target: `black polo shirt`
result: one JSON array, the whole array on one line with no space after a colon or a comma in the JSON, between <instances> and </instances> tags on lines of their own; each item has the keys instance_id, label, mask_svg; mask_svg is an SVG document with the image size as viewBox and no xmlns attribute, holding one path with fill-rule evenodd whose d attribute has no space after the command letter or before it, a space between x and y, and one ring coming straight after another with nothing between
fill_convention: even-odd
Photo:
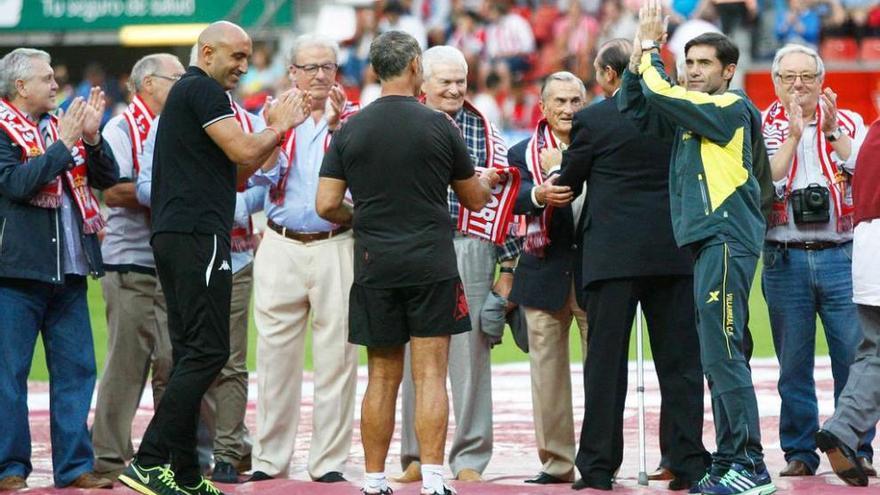
<instances>
[{"instance_id":1,"label":"black polo shirt","mask_svg":"<svg viewBox=\"0 0 880 495\"><path fill-rule=\"evenodd\" d=\"M234 117L228 96L222 86L198 67L190 66L184 75L170 90L158 126L152 171L151 210L153 233L166 232L211 234L229 236L233 225L236 188L236 166L206 132L205 128L225 118Z\"/></svg>"},{"instance_id":2,"label":"black polo shirt","mask_svg":"<svg viewBox=\"0 0 880 495\"><path fill-rule=\"evenodd\" d=\"M335 133L323 160L320 176L346 181L354 202L354 272L356 284L377 289L424 285L458 277L458 272L453 242L454 227L448 211L448 187L453 180L464 180L475 174L462 134L448 115L428 108L412 97L385 96L372 103L351 118Z\"/></svg>"}]
</instances>

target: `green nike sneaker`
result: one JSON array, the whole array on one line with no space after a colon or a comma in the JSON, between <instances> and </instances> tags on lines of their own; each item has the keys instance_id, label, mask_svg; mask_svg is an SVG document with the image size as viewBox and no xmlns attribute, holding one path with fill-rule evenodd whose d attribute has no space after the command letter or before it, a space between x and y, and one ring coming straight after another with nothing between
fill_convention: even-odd
<instances>
[{"instance_id":1,"label":"green nike sneaker","mask_svg":"<svg viewBox=\"0 0 880 495\"><path fill-rule=\"evenodd\" d=\"M174 479L174 474L171 469L165 466L145 467L139 464L137 460L133 459L129 465L120 475L118 479L122 484L143 495L186 495L185 492L181 491Z\"/></svg>"},{"instance_id":2,"label":"green nike sneaker","mask_svg":"<svg viewBox=\"0 0 880 495\"><path fill-rule=\"evenodd\" d=\"M192 487L184 485L179 486L180 491L187 495L226 495L218 489L209 479L202 477L200 482L196 485Z\"/></svg>"}]
</instances>

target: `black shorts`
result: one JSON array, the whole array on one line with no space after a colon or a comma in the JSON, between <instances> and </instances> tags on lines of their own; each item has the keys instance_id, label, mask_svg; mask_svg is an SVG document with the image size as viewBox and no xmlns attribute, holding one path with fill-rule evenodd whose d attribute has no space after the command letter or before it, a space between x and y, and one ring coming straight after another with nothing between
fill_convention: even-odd
<instances>
[{"instance_id":1,"label":"black shorts","mask_svg":"<svg viewBox=\"0 0 880 495\"><path fill-rule=\"evenodd\" d=\"M387 347L404 345L413 337L432 337L463 333L471 330L468 306L460 278L455 278L424 285L384 289L370 288L353 284L350 291L349 312L349 342L368 347Z\"/></svg>"}]
</instances>

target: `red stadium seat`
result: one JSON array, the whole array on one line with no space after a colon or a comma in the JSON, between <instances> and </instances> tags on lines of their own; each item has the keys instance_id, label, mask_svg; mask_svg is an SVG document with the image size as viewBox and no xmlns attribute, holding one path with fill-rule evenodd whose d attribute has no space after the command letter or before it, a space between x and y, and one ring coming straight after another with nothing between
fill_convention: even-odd
<instances>
[{"instance_id":1,"label":"red stadium seat","mask_svg":"<svg viewBox=\"0 0 880 495\"><path fill-rule=\"evenodd\" d=\"M824 39L820 46L820 54L824 61L852 61L856 60L859 54L859 48L854 38L848 37L832 37Z\"/></svg>"},{"instance_id":2,"label":"red stadium seat","mask_svg":"<svg viewBox=\"0 0 880 495\"><path fill-rule=\"evenodd\" d=\"M864 61L880 61L880 37L867 37L862 40L860 55L860 58Z\"/></svg>"}]
</instances>

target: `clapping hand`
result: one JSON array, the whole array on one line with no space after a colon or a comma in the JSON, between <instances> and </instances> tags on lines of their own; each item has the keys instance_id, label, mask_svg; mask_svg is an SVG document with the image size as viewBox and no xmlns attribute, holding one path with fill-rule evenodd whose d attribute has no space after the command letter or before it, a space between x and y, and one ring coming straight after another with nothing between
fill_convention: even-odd
<instances>
[{"instance_id":1,"label":"clapping hand","mask_svg":"<svg viewBox=\"0 0 880 495\"><path fill-rule=\"evenodd\" d=\"M100 137L99 132L106 105L106 101L104 93L100 87L95 86L91 88L88 100L84 107L84 115L82 129L82 135L86 143L93 145L97 144Z\"/></svg>"},{"instance_id":2,"label":"clapping hand","mask_svg":"<svg viewBox=\"0 0 880 495\"><path fill-rule=\"evenodd\" d=\"M87 103L82 97L76 97L68 107L67 111L59 110L59 120L58 125L59 139L71 150L83 136L83 129Z\"/></svg>"},{"instance_id":3,"label":"clapping hand","mask_svg":"<svg viewBox=\"0 0 880 495\"><path fill-rule=\"evenodd\" d=\"M822 112L822 132L828 134L833 132L839 128L838 120L836 99L837 101L837 94L830 88L826 87L819 96L821 110Z\"/></svg>"},{"instance_id":4,"label":"clapping hand","mask_svg":"<svg viewBox=\"0 0 880 495\"><path fill-rule=\"evenodd\" d=\"M310 113L311 107L311 96L309 92L304 92L294 88L283 93L276 99L269 103L269 108L267 112L267 124L272 127L278 129L282 134L304 122Z\"/></svg>"},{"instance_id":5,"label":"clapping hand","mask_svg":"<svg viewBox=\"0 0 880 495\"><path fill-rule=\"evenodd\" d=\"M328 129L334 131L338 128L340 121L346 102L346 96L341 87L336 83L329 92L326 109Z\"/></svg>"},{"instance_id":6,"label":"clapping hand","mask_svg":"<svg viewBox=\"0 0 880 495\"><path fill-rule=\"evenodd\" d=\"M790 138L800 141L804 126L803 112L801 105L800 97L796 95L793 95L790 101L788 110L789 130L789 138ZM834 122L836 126L836 117Z\"/></svg>"}]
</instances>

